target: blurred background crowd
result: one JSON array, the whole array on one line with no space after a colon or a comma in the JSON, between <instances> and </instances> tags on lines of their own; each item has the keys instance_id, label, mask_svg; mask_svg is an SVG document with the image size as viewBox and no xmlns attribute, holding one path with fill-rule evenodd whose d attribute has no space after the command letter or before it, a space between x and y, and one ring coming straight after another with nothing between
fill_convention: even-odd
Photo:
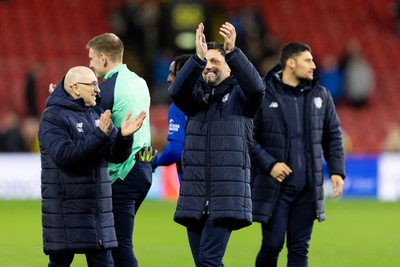
<instances>
[{"instance_id":1,"label":"blurred background crowd","mask_svg":"<svg viewBox=\"0 0 400 267\"><path fill-rule=\"evenodd\" d=\"M329 89L334 99L344 132L346 152L354 154L377 154L381 152L400 152L400 89L400 1L386 0L278 0L125 0L67 0L63 1L43 0L0 0L0 152L38 152L37 133L40 114L44 109L49 84L58 82L67 69L76 65L88 65L89 61L85 47L88 40L94 36L106 32L115 32L125 43L124 63L147 81L152 99L150 118L153 135L153 146L162 151L166 141L167 125L167 111L170 103L166 80L170 62L177 55L184 53L194 53L194 40L195 30L199 22L205 22L207 41L221 41L217 30L224 21L230 21L237 29L237 46L243 50L262 76L277 63L281 46L290 41L298 41L310 44L322 84Z\"/></svg>"}]
</instances>

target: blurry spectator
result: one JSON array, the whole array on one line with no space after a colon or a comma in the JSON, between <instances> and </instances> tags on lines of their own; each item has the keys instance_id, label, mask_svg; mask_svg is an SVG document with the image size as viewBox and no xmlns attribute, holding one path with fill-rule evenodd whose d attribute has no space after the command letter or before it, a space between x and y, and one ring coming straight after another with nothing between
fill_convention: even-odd
<instances>
[{"instance_id":1,"label":"blurry spectator","mask_svg":"<svg viewBox=\"0 0 400 267\"><path fill-rule=\"evenodd\" d=\"M321 84L329 90L336 105L342 98L343 94L343 74L342 70L339 65L337 57L333 54L328 54L323 57L322 61L321 72L320 70L321 78Z\"/></svg>"},{"instance_id":2,"label":"blurry spectator","mask_svg":"<svg viewBox=\"0 0 400 267\"><path fill-rule=\"evenodd\" d=\"M259 69L263 55L264 51L263 46L263 36L265 36L267 31L261 14L255 6L249 4L242 7L243 8L238 9L237 13L232 14L230 18L226 19L229 21L232 21L237 33L237 46L241 48L251 62Z\"/></svg>"},{"instance_id":3,"label":"blurry spectator","mask_svg":"<svg viewBox=\"0 0 400 267\"><path fill-rule=\"evenodd\" d=\"M24 151L25 147L24 140L20 128L20 121L16 113L11 111L4 116L0 124L0 151L7 152L19 152Z\"/></svg>"},{"instance_id":4,"label":"blurry spectator","mask_svg":"<svg viewBox=\"0 0 400 267\"><path fill-rule=\"evenodd\" d=\"M35 62L30 68L27 72L26 75L25 94L25 98L27 111L27 115L30 116L37 117L38 115L37 100L37 84L36 84L38 76L39 76L43 73L43 69L44 67L42 62Z\"/></svg>"},{"instance_id":5,"label":"blurry spectator","mask_svg":"<svg viewBox=\"0 0 400 267\"><path fill-rule=\"evenodd\" d=\"M25 150L27 152L40 152L38 137L39 122L37 118L35 117L27 117L22 121L21 128L21 132L24 140Z\"/></svg>"},{"instance_id":6,"label":"blurry spectator","mask_svg":"<svg viewBox=\"0 0 400 267\"><path fill-rule=\"evenodd\" d=\"M152 99L151 97L152 104L170 104L171 102L168 92L165 88L165 80L168 75L168 69L170 65L172 58L172 54L170 50L164 50L160 51L159 55L154 61L152 65L152 89L151 93Z\"/></svg>"},{"instance_id":7,"label":"blurry spectator","mask_svg":"<svg viewBox=\"0 0 400 267\"><path fill-rule=\"evenodd\" d=\"M263 48L262 46L263 55L259 66L259 70L260 74L265 74L277 64L279 63L279 59L280 47L281 45L280 41L276 36L272 34L266 33L263 39Z\"/></svg>"},{"instance_id":8,"label":"blurry spectator","mask_svg":"<svg viewBox=\"0 0 400 267\"><path fill-rule=\"evenodd\" d=\"M373 89L375 85L375 77L374 72L371 66L362 53L358 41L351 39L348 44L346 53L343 59L342 64L344 72L344 95L347 101L352 105L356 107L361 107L365 105L368 101L372 93Z\"/></svg>"},{"instance_id":9,"label":"blurry spectator","mask_svg":"<svg viewBox=\"0 0 400 267\"><path fill-rule=\"evenodd\" d=\"M346 130L342 128L342 132L343 144L344 151L347 155L348 154L353 152L353 144L352 140L350 136Z\"/></svg>"},{"instance_id":10,"label":"blurry spectator","mask_svg":"<svg viewBox=\"0 0 400 267\"><path fill-rule=\"evenodd\" d=\"M111 14L110 19L110 24L113 31L126 43L130 42L134 42L138 47L141 52L144 48L145 44L145 22L143 18L144 14L143 8L143 4L141 0L126 0L124 4L121 5L120 9L116 12Z\"/></svg>"},{"instance_id":11,"label":"blurry spectator","mask_svg":"<svg viewBox=\"0 0 400 267\"><path fill-rule=\"evenodd\" d=\"M400 0L395 0L393 1L392 2L390 8L391 15L393 16L394 20L394 27L395 33L399 38L400 36Z\"/></svg>"},{"instance_id":12,"label":"blurry spectator","mask_svg":"<svg viewBox=\"0 0 400 267\"><path fill-rule=\"evenodd\" d=\"M119 9L109 15L109 24L112 30L123 42L125 47L124 60L128 66L135 68L135 72L143 78L149 83L149 87L152 88L152 83L153 79L151 71L152 65L157 56L159 39L159 22L161 14L159 1L131 0L125 0Z\"/></svg>"},{"instance_id":13,"label":"blurry spectator","mask_svg":"<svg viewBox=\"0 0 400 267\"><path fill-rule=\"evenodd\" d=\"M382 148L381 146L382 152L400 152L400 125L397 123L393 123L390 127L390 128L387 134L382 143Z\"/></svg>"}]
</instances>

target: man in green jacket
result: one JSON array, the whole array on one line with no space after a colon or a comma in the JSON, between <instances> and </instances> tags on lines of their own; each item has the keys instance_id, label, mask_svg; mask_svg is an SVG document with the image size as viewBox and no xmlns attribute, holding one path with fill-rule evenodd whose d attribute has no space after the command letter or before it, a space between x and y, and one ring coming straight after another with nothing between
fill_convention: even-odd
<instances>
[{"instance_id":1,"label":"man in green jacket","mask_svg":"<svg viewBox=\"0 0 400 267\"><path fill-rule=\"evenodd\" d=\"M126 161L120 164L109 163L109 171L112 187L113 210L118 244L118 248L113 250L114 266L133 267L139 266L134 254L132 241L133 237L134 218L152 183L152 169L150 161L154 155L151 146L151 139L149 118L150 96L148 87L144 79L128 69L126 65L122 63L124 47L119 37L111 33L106 33L95 37L88 42L87 47L89 51L90 68L94 71L97 77L104 81L100 84L101 94L99 106L112 111L112 120L116 127L119 127L125 114L130 110L135 114L143 110L148 114L140 130L135 133L131 156ZM151 156L143 160L143 153Z\"/></svg>"}]
</instances>

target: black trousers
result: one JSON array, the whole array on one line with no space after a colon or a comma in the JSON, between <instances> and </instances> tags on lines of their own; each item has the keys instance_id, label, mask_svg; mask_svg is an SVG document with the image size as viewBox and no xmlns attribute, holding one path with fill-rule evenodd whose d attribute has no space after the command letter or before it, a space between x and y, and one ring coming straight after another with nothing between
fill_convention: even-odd
<instances>
[{"instance_id":1,"label":"black trousers","mask_svg":"<svg viewBox=\"0 0 400 267\"><path fill-rule=\"evenodd\" d=\"M112 184L113 213L118 244L117 248L113 249L112 253L114 260L115 267L137 267L138 263L133 250L133 244L134 220L139 208L146 196L152 184L152 168L150 163L144 163L136 162L134 166L124 180L118 179Z\"/></svg>"},{"instance_id":2,"label":"black trousers","mask_svg":"<svg viewBox=\"0 0 400 267\"><path fill-rule=\"evenodd\" d=\"M89 250L83 254L85 254L87 263L89 267L113 267L114 265L111 250ZM50 253L49 256L50 261L49 262L48 267L69 267L73 260L75 254L74 252L64 251L65 252Z\"/></svg>"},{"instance_id":3,"label":"black trousers","mask_svg":"<svg viewBox=\"0 0 400 267\"><path fill-rule=\"evenodd\" d=\"M203 216L198 224L191 227L187 227L188 238L193 257L196 267L209 267L213 266L218 267L223 267L222 259L225 253L228 242L231 234L231 230L221 226L214 222L210 220L208 216Z\"/></svg>"},{"instance_id":4,"label":"black trousers","mask_svg":"<svg viewBox=\"0 0 400 267\"><path fill-rule=\"evenodd\" d=\"M308 267L308 253L309 243L311 236L315 217L312 197L308 191L304 190L300 192L292 191L281 191L271 217L267 224L262 224L262 244L256 259L256 267L276 267L279 254L283 247L286 233L286 244L288 251L288 267Z\"/></svg>"}]
</instances>

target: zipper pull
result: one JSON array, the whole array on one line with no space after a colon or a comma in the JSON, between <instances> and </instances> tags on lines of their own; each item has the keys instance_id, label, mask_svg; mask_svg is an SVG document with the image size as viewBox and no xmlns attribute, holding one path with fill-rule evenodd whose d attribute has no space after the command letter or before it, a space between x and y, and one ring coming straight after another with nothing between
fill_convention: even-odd
<instances>
[{"instance_id":1,"label":"zipper pull","mask_svg":"<svg viewBox=\"0 0 400 267\"><path fill-rule=\"evenodd\" d=\"M207 211L207 214L209 214L208 210L209 200L207 200L205 205L205 209L204 209L203 213L204 215Z\"/></svg>"}]
</instances>

